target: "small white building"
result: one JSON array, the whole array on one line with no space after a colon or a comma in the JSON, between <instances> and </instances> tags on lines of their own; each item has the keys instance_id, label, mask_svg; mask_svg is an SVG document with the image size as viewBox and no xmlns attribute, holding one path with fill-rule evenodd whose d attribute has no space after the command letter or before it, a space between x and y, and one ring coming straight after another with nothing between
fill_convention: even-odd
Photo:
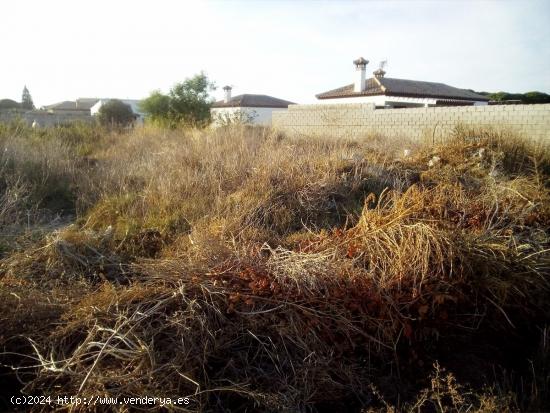
<instances>
[{"instance_id":1,"label":"small white building","mask_svg":"<svg viewBox=\"0 0 550 413\"><path fill-rule=\"evenodd\" d=\"M265 95L249 94L244 94L232 97L231 93L232 89L229 85L223 88L225 95L224 99L213 103L211 110L211 114L213 122L213 126L222 126L232 123L236 123L271 126L272 112L275 111L286 110L292 102Z\"/></svg>"},{"instance_id":2,"label":"small white building","mask_svg":"<svg viewBox=\"0 0 550 413\"><path fill-rule=\"evenodd\" d=\"M382 66L377 70L373 72L373 77L366 79L366 67L369 61L361 57L353 62L355 66L355 76L354 83L316 95L320 102L328 104L345 103L374 103L377 108L394 108L417 107L442 106L487 105L489 99L470 90L457 88L441 83L391 78L385 77L386 73Z\"/></svg>"}]
</instances>

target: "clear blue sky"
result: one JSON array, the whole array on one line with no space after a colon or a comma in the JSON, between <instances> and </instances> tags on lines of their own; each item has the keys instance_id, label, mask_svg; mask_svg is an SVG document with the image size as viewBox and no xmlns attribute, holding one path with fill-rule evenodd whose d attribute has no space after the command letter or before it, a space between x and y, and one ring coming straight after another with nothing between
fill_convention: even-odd
<instances>
[{"instance_id":1,"label":"clear blue sky","mask_svg":"<svg viewBox=\"0 0 550 413\"><path fill-rule=\"evenodd\" d=\"M158 0L153 1L97 0L19 0L0 2L0 37L2 41L0 83L0 98L20 99L23 86L27 85L37 106L83 97L143 98L156 88L166 92L173 84L204 70L219 87L213 96L221 98L225 84L234 85L234 94L247 93L266 94L301 103L314 102L317 93L353 82L353 59L362 56L371 61L367 69L371 73L381 60L388 59L387 76L446 83L453 86L478 90L522 92L537 90L550 93L550 1L523 0L479 1L223 1L201 2Z\"/></svg>"}]
</instances>

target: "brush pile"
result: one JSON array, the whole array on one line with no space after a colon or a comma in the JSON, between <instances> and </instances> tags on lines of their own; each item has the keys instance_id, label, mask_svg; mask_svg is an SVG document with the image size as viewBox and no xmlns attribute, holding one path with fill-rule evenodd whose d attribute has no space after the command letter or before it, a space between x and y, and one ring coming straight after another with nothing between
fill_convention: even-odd
<instances>
[{"instance_id":1,"label":"brush pile","mask_svg":"<svg viewBox=\"0 0 550 413\"><path fill-rule=\"evenodd\" d=\"M417 146L402 158L403 148L395 141L393 151L382 150L376 138L353 141L294 140L258 130L228 130L203 136L188 132L185 148L166 152L167 174L186 174L170 180L155 168L157 155L142 154L142 165L128 165L113 185L114 173L101 172L102 197L72 226L54 231L25 250L13 252L1 261L0 363L6 367L4 378L14 391L35 395L95 397L189 397L190 403L184 406L148 406L149 410L200 411L466 411L512 411L544 408L550 401L550 364L545 340L550 319L550 152L504 133L459 129L445 146ZM109 168L118 168L137 136L123 137L117 146L97 154ZM172 148L174 137L160 138L153 150ZM70 411L97 411L98 407L72 406ZM185 158L184 172L171 170ZM228 152L240 158L226 160Z\"/></svg>"}]
</instances>

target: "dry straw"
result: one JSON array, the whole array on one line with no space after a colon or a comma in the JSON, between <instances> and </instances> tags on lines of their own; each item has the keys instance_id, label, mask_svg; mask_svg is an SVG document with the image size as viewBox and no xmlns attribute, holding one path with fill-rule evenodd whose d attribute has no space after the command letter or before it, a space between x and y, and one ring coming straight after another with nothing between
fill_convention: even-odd
<instances>
[{"instance_id":1,"label":"dry straw","mask_svg":"<svg viewBox=\"0 0 550 413\"><path fill-rule=\"evenodd\" d=\"M2 366L9 366L11 385L21 380L25 394L123 396L191 397L191 405L170 408L174 411L446 411L510 411L541 408L549 399L547 345L532 353L549 320L550 220L548 151L504 133L459 128L445 146L424 146L372 137L353 140L290 138L263 128L234 127L215 130L164 131L152 127L120 134L81 129L51 132L42 137L63 151L46 152L35 130L1 130L4 145L25 148L3 162L10 167L10 178L3 172L0 210L4 244L10 238L0 264L0 338ZM60 228L42 227L42 232L27 231L19 217L23 203L31 210L34 202L73 222ZM69 189L70 214L45 200L36 183L47 182L53 172ZM87 406L57 407L63 411L93 411ZM525 369L528 358L540 360L535 369ZM496 379L496 368L514 372ZM28 165L41 165L33 176ZM523 392L528 381L534 392ZM52 183L45 195L56 193Z\"/></svg>"}]
</instances>

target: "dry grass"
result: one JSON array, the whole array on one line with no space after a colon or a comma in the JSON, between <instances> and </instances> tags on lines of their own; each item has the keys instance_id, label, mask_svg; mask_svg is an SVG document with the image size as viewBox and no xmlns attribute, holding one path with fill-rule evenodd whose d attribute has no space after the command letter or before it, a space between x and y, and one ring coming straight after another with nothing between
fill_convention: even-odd
<instances>
[{"instance_id":1,"label":"dry grass","mask_svg":"<svg viewBox=\"0 0 550 413\"><path fill-rule=\"evenodd\" d=\"M426 147L374 137L355 140L292 139L265 129L240 127L205 131L165 131L146 127L128 134L100 134L95 142L90 139L97 132L76 130L70 139L63 133L45 139L57 149L55 155L33 140L36 132L18 129L18 143L4 130L4 145L26 145L10 159L10 172L1 172L4 183L0 207L0 223L23 241L19 247L10 246L0 264L0 282L2 286L1 363L17 372L26 394L126 396L189 396L192 400L186 411L388 411L487 412L543 409L550 401L546 334L549 322L550 218L548 152L504 133L460 129L446 146ZM23 205L39 205L37 181L47 182L53 171L62 188L70 188L76 218L70 226L46 229L30 240L19 217ZM25 161L41 166L30 176ZM48 204L52 214L61 212L54 204ZM84 405L70 411L88 411Z\"/></svg>"}]
</instances>

